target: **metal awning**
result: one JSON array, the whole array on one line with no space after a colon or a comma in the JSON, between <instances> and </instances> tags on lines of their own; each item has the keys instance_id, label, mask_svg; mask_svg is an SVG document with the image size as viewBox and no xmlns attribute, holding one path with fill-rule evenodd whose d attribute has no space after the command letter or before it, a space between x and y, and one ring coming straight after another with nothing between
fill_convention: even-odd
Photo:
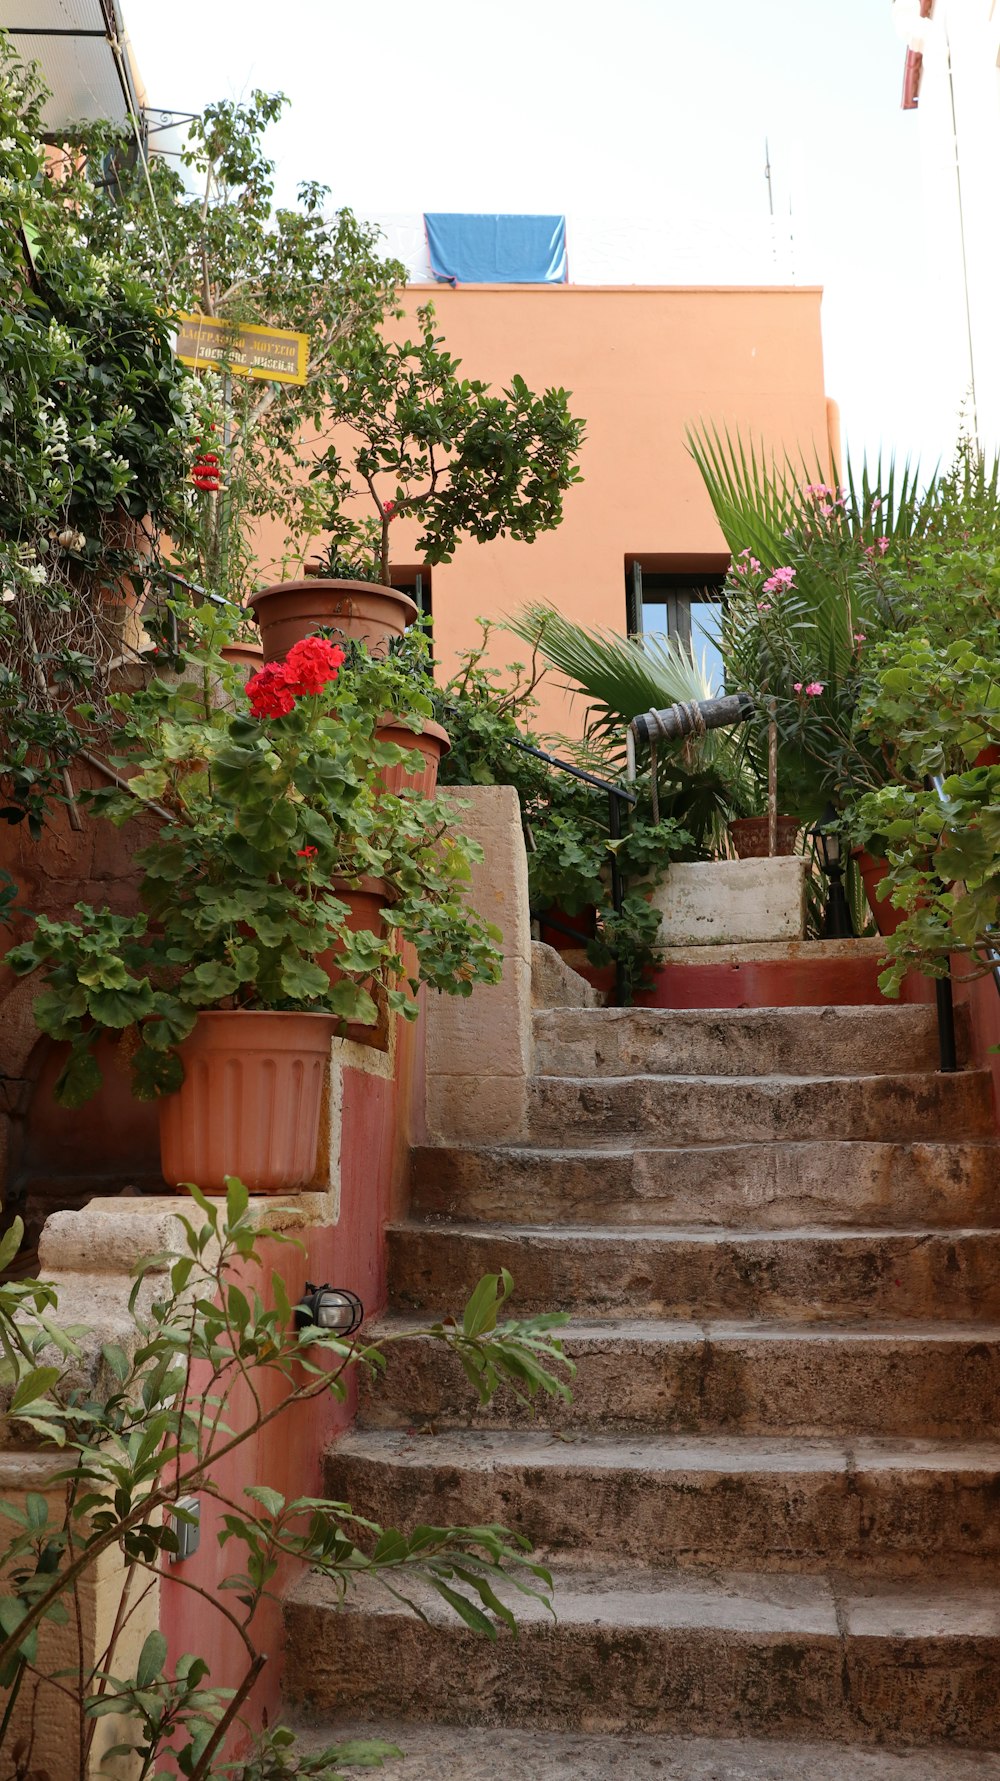
<instances>
[{"instance_id":1,"label":"metal awning","mask_svg":"<svg viewBox=\"0 0 1000 1781\"><path fill-rule=\"evenodd\" d=\"M144 93L132 63L118 0L0 0L0 25L10 36L20 58L37 63L50 93L43 115L46 134L58 136L76 122L108 119L123 126L141 115Z\"/></svg>"}]
</instances>

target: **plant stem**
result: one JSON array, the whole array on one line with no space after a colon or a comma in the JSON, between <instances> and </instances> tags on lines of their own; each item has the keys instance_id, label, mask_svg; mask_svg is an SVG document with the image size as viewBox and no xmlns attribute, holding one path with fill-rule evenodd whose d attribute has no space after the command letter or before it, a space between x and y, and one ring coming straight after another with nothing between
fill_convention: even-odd
<instances>
[{"instance_id":1,"label":"plant stem","mask_svg":"<svg viewBox=\"0 0 1000 1781\"><path fill-rule=\"evenodd\" d=\"M250 1693L267 1661L266 1654L257 1654L244 1679L206 1745L201 1757L190 1777L190 1781L206 1781L210 1773L210 1766L217 1751L244 1702Z\"/></svg>"}]
</instances>

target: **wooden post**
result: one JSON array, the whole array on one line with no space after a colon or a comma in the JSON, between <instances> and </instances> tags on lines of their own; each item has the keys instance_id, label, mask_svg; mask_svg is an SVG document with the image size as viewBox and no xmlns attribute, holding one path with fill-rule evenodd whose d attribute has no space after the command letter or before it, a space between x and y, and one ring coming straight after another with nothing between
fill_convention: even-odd
<instances>
[{"instance_id":1,"label":"wooden post","mask_svg":"<svg viewBox=\"0 0 1000 1781\"><path fill-rule=\"evenodd\" d=\"M769 700L770 719L768 727L768 857L776 857L778 849L778 804L777 781L777 727L775 719L775 701Z\"/></svg>"}]
</instances>

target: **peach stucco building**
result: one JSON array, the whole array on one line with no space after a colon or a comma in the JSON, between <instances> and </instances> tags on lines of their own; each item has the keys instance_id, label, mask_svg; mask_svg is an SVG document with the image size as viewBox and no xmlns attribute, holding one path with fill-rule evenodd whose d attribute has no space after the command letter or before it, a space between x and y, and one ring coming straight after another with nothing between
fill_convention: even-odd
<instances>
[{"instance_id":1,"label":"peach stucco building","mask_svg":"<svg viewBox=\"0 0 1000 1781\"><path fill-rule=\"evenodd\" d=\"M686 426L701 418L763 441L767 448L826 467L837 453L836 414L825 393L820 321L821 289L789 286L682 287L566 285L410 285L404 298L409 313L431 298L448 349L462 360L464 372L499 387L519 372L534 390L556 385L572 391L572 410L587 422L580 462L584 481L568 492L562 525L530 545L501 538L490 544L461 543L450 565L422 569L415 549L416 527L402 520L393 538L394 579L412 588L418 571L433 613L435 650L443 675L477 636L477 617L501 618L541 600L586 624L622 630L687 628L685 588L698 589L725 570L726 549L684 438ZM554 730L579 729L582 719L554 686L543 693L539 724ZM498 662L523 656L524 646L510 637L497 639Z\"/></svg>"}]
</instances>

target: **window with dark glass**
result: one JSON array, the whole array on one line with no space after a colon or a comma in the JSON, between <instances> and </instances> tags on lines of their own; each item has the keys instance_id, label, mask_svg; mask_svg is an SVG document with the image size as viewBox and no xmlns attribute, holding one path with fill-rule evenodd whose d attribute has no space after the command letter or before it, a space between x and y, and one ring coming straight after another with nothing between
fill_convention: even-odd
<instances>
[{"instance_id":1,"label":"window with dark glass","mask_svg":"<svg viewBox=\"0 0 1000 1781\"><path fill-rule=\"evenodd\" d=\"M699 662L703 658L713 690L722 691L723 673L719 642L725 572L722 568L693 566L666 569L650 565L636 557L626 561L626 608L628 633L632 636L670 638L692 648Z\"/></svg>"}]
</instances>

